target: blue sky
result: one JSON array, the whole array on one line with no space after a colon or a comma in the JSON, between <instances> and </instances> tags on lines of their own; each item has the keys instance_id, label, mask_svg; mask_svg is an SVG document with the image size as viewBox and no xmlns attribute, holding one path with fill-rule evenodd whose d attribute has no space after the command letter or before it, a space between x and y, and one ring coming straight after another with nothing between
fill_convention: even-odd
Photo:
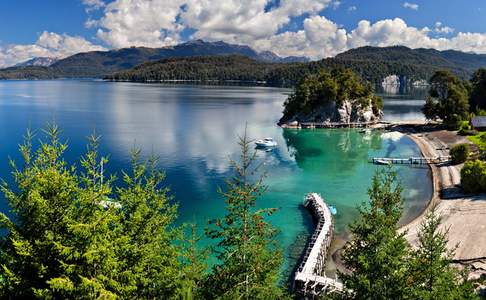
<instances>
[{"instance_id":1,"label":"blue sky","mask_svg":"<svg viewBox=\"0 0 486 300\"><path fill-rule=\"evenodd\" d=\"M486 1L482 0L429 0L425 1L371 0L225 0L218 1L184 0L6 0L0 2L0 66L9 65L30 57L39 56L50 56L63 57L77 52L134 46L162 47L197 38L208 40L216 40L249 45L258 50L270 50L282 55L305 55L315 59L331 56L354 47L367 45L382 46L401 44L414 48L423 47L441 49L454 49L486 54Z\"/></svg>"}]
</instances>

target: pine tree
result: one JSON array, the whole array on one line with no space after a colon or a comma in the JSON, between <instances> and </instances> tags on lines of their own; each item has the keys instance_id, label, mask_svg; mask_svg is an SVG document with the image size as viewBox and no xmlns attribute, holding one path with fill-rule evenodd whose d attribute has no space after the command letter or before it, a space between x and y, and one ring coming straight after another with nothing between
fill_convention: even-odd
<instances>
[{"instance_id":1,"label":"pine tree","mask_svg":"<svg viewBox=\"0 0 486 300\"><path fill-rule=\"evenodd\" d=\"M440 230L441 218L436 211L436 207L435 207L427 214L418 234L418 243L417 248L411 252L410 267L410 274L409 283L412 289L413 298L426 300L439 299L476 299L477 297L471 282L467 281L467 273L459 271L451 265L455 249L447 249L448 239L447 240L448 229Z\"/></svg>"},{"instance_id":2,"label":"pine tree","mask_svg":"<svg viewBox=\"0 0 486 300\"><path fill-rule=\"evenodd\" d=\"M115 186L115 177L105 175L104 167L109 161L104 157L99 157L97 149L99 137L91 137L87 153L81 160L81 170L77 170L62 158L67 146L59 140L60 131L57 126L50 126L46 131L48 138L34 152L32 142L33 136L29 131L25 142L20 148L24 163L23 168L17 168L13 162L15 187L10 187L4 183L1 188L12 209L12 219L0 213L0 228L8 232L0 238L0 262L2 278L0 282L0 298L89 299L126 299L149 298L172 299L191 299L200 270L190 267L186 262L194 258L186 258L181 228L174 226L177 208L171 201L167 188L163 187L164 173L157 169L157 159L142 161L138 150L132 153L132 171L123 174L123 181Z\"/></svg>"},{"instance_id":3,"label":"pine tree","mask_svg":"<svg viewBox=\"0 0 486 300\"><path fill-rule=\"evenodd\" d=\"M245 131L245 135L238 140L242 150L239 163L232 161L236 175L227 181L227 189L221 192L226 200L226 208L227 212L224 218L211 221L207 233L209 237L218 241L217 246L214 250L219 261L213 268L205 283L206 297L210 299L275 299L283 297L283 290L278 286L279 272L282 261L282 255L276 246L275 238L276 230L264 219L265 215L271 215L276 209L256 209L256 200L266 189L263 183L263 175L254 180L259 167L255 162L256 152L250 153L250 142Z\"/></svg>"},{"instance_id":4,"label":"pine tree","mask_svg":"<svg viewBox=\"0 0 486 300\"><path fill-rule=\"evenodd\" d=\"M397 174L390 170L378 172L374 175L372 185L368 192L370 199L370 203L359 208L359 219L349 226L352 238L344 248L343 257L344 264L352 273L340 275L348 294L344 296L354 299L401 299L406 298L407 289L406 282L406 267L407 243L403 234L397 233L398 224L402 211L401 185L397 184Z\"/></svg>"}]
</instances>

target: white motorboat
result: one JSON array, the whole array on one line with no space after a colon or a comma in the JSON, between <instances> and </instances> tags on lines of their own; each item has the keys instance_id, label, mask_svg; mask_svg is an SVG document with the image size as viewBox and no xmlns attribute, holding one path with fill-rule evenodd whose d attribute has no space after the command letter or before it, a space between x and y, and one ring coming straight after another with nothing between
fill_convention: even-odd
<instances>
[{"instance_id":1,"label":"white motorboat","mask_svg":"<svg viewBox=\"0 0 486 300\"><path fill-rule=\"evenodd\" d=\"M260 148L267 148L276 147L278 144L271 138L265 138L263 139L262 139L255 141L256 146Z\"/></svg>"}]
</instances>

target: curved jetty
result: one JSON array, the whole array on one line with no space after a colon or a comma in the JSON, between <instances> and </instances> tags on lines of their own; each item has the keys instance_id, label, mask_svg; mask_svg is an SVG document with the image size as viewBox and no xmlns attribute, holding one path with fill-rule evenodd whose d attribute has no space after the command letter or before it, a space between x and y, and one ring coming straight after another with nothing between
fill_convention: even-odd
<instances>
[{"instance_id":1,"label":"curved jetty","mask_svg":"<svg viewBox=\"0 0 486 300\"><path fill-rule=\"evenodd\" d=\"M297 270L294 276L293 287L296 293L306 298L314 298L326 292L337 291L342 291L344 285L334 279L326 277L324 273L326 259L329 247L331 243L333 234L333 224L331 212L328 207L319 194L315 193L308 193L304 200L304 206L309 209L317 223L316 228L308 244L303 256L302 261Z\"/></svg>"}]
</instances>

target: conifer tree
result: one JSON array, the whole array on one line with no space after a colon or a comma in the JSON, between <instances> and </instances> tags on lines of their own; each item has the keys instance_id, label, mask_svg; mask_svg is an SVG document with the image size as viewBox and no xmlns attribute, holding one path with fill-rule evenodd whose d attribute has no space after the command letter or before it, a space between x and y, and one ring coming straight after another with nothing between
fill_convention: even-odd
<instances>
[{"instance_id":1,"label":"conifer tree","mask_svg":"<svg viewBox=\"0 0 486 300\"><path fill-rule=\"evenodd\" d=\"M275 238L276 230L266 221L264 217L273 213L276 209L256 209L256 201L266 189L263 183L263 176L257 176L258 166L255 161L256 152L251 153L250 148L251 141L247 138L246 129L244 135L238 139L242 150L239 163L231 161L236 175L227 181L227 189L221 192L225 199L227 212L224 218L214 220L210 222L211 227L206 231L209 237L218 241L218 245L214 250L219 261L213 268L205 283L206 298L213 299L275 299L284 297L284 291L278 286L279 272L282 261L282 255L276 246Z\"/></svg>"},{"instance_id":2,"label":"conifer tree","mask_svg":"<svg viewBox=\"0 0 486 300\"><path fill-rule=\"evenodd\" d=\"M404 235L397 233L398 224L402 211L401 185L397 183L397 174L391 170L381 170L374 175L372 185L368 192L370 199L369 205L365 204L359 208L359 219L349 226L352 238L345 247L343 254L344 265L352 272L348 274L340 274L347 293L345 297L353 299L401 299L406 298L407 291L406 276L406 256L408 252L407 245Z\"/></svg>"},{"instance_id":3,"label":"conifer tree","mask_svg":"<svg viewBox=\"0 0 486 300\"><path fill-rule=\"evenodd\" d=\"M460 271L451 265L455 249L447 249L448 240L447 237L448 229L442 230L440 228L442 218L436 213L436 207L433 207L431 211L427 214L418 234L418 244L416 249L411 252L409 283L413 291L412 294L413 298L418 299L430 300L435 299L476 299L477 297L471 282L467 281L467 273Z\"/></svg>"},{"instance_id":4,"label":"conifer tree","mask_svg":"<svg viewBox=\"0 0 486 300\"><path fill-rule=\"evenodd\" d=\"M8 232L0 238L0 264L2 277L0 281L0 298L87 299L128 299L149 298L170 299L191 298L193 294L200 269L190 268L181 242L183 238L179 227L174 226L177 206L172 204L167 188L163 187L164 173L156 168L156 158L145 161L140 160L140 150L132 153L132 171L123 174L123 181L115 184L115 177L105 175L105 166L108 161L105 157L99 157L97 149L99 138L95 136L91 137L87 153L81 160L81 170L77 170L62 158L68 144L60 142L58 126L51 126L46 130L47 138L35 151L32 143L33 135L28 132L25 142L20 148L24 163L21 169L14 166L13 176L15 185L11 188L4 182L1 188L12 210L12 218L0 213L0 228Z\"/></svg>"}]
</instances>

